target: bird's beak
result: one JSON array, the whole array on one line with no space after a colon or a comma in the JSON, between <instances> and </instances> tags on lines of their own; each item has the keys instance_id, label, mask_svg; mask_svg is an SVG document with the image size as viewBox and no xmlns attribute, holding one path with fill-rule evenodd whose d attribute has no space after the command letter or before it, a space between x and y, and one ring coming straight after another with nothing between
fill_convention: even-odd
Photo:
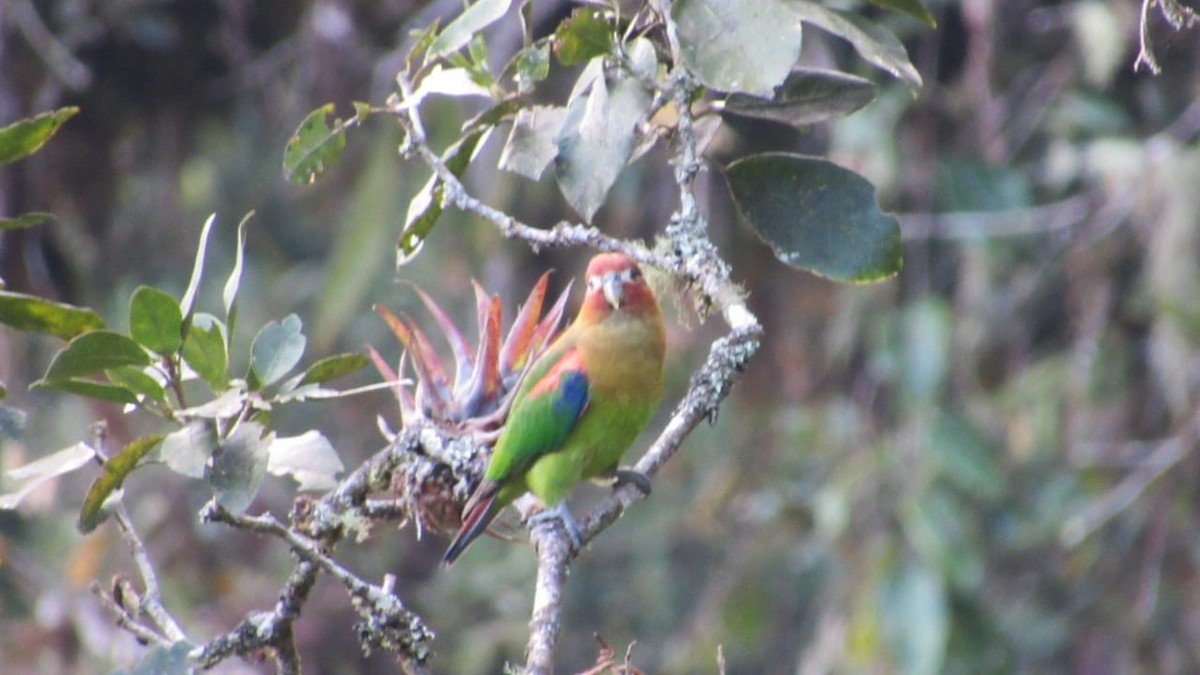
<instances>
[{"instance_id":1,"label":"bird's beak","mask_svg":"<svg viewBox=\"0 0 1200 675\"><path fill-rule=\"evenodd\" d=\"M605 298L614 310L619 308L623 299L623 280L615 273L606 273L602 279L602 290Z\"/></svg>"}]
</instances>

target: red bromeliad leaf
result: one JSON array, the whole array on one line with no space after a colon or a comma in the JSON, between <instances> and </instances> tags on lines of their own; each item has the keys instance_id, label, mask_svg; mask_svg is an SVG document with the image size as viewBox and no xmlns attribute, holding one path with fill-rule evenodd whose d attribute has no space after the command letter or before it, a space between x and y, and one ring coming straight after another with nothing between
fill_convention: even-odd
<instances>
[{"instance_id":1,"label":"red bromeliad leaf","mask_svg":"<svg viewBox=\"0 0 1200 675\"><path fill-rule=\"evenodd\" d=\"M460 399L459 421L487 412L495 406L499 399L501 380L498 368L498 358L500 347L501 302L498 296L488 297L477 284L477 299L487 304L480 306L480 338L475 363L475 370L464 394Z\"/></svg>"},{"instance_id":2,"label":"red bromeliad leaf","mask_svg":"<svg viewBox=\"0 0 1200 675\"><path fill-rule=\"evenodd\" d=\"M529 353L530 361L544 350L554 336L561 321L573 283L573 279L566 287L555 303L539 324L534 334Z\"/></svg>"},{"instance_id":3,"label":"red bromeliad leaf","mask_svg":"<svg viewBox=\"0 0 1200 675\"><path fill-rule=\"evenodd\" d=\"M414 284L412 287L416 292L432 315L442 331L450 346L455 360L455 375L453 389L458 392L469 379L473 368L473 356L470 347L462 333L439 305L427 294Z\"/></svg>"},{"instance_id":4,"label":"red bromeliad leaf","mask_svg":"<svg viewBox=\"0 0 1200 675\"><path fill-rule=\"evenodd\" d=\"M372 346L368 345L368 356L385 381L390 382L398 382L399 377L387 362L385 358Z\"/></svg>"},{"instance_id":5,"label":"red bromeliad leaf","mask_svg":"<svg viewBox=\"0 0 1200 675\"><path fill-rule=\"evenodd\" d=\"M440 360L423 333L414 325L409 325L402 319L383 306L377 305L376 310L384 319L410 355L419 380L418 399L424 407L432 411L443 411L451 398L451 394L445 373Z\"/></svg>"},{"instance_id":6,"label":"red bromeliad leaf","mask_svg":"<svg viewBox=\"0 0 1200 675\"><path fill-rule=\"evenodd\" d=\"M550 272L546 272L538 280L516 317L501 351L499 367L501 375L506 381L527 362L530 348L537 326L537 321L541 314L548 283Z\"/></svg>"}]
</instances>

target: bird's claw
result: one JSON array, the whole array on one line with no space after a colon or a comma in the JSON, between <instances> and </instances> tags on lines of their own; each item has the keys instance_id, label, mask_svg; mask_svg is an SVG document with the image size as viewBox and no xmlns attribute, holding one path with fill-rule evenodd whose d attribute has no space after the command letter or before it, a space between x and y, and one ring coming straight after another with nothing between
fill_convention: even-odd
<instances>
[{"instance_id":1,"label":"bird's claw","mask_svg":"<svg viewBox=\"0 0 1200 675\"><path fill-rule=\"evenodd\" d=\"M631 469L618 468L614 472L615 481L614 484L614 489L626 484L633 484L643 495L648 497L652 491L652 486L651 479L644 473Z\"/></svg>"},{"instance_id":2,"label":"bird's claw","mask_svg":"<svg viewBox=\"0 0 1200 675\"><path fill-rule=\"evenodd\" d=\"M541 511L529 517L527 523L531 529L539 524L551 521L556 521L561 523L570 540L573 552L581 549L583 539L581 529L573 516L563 503L561 503L552 508Z\"/></svg>"}]
</instances>

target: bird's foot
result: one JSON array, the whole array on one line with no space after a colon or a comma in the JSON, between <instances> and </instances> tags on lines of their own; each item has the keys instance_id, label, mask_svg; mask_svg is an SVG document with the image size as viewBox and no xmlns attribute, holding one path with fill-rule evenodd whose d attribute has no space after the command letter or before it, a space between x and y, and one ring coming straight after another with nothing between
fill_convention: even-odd
<instances>
[{"instance_id":1,"label":"bird's foot","mask_svg":"<svg viewBox=\"0 0 1200 675\"><path fill-rule=\"evenodd\" d=\"M614 472L614 489L626 484L633 484L643 495L648 497L652 491L652 485L650 477L643 473L634 469L622 468L617 468Z\"/></svg>"},{"instance_id":2,"label":"bird's foot","mask_svg":"<svg viewBox=\"0 0 1200 675\"><path fill-rule=\"evenodd\" d=\"M541 511L529 517L527 523L531 529L539 524L551 521L558 521L566 532L571 542L573 552L582 548L582 533L578 524L563 502L554 507Z\"/></svg>"}]
</instances>

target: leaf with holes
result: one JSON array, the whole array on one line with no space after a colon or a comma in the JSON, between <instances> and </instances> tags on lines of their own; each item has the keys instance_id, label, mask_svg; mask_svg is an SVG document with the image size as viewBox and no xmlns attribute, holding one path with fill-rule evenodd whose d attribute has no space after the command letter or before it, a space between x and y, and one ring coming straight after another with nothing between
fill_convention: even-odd
<instances>
[{"instance_id":1,"label":"leaf with holes","mask_svg":"<svg viewBox=\"0 0 1200 675\"><path fill-rule=\"evenodd\" d=\"M345 126L341 120L335 119L331 127L328 118L334 114L335 108L331 102L311 112L301 123L286 145L283 162L283 171L286 178L295 184L311 184L338 161L345 147Z\"/></svg>"},{"instance_id":2,"label":"leaf with holes","mask_svg":"<svg viewBox=\"0 0 1200 675\"><path fill-rule=\"evenodd\" d=\"M786 264L837 280L858 283L875 281L895 275L902 266L902 249L899 225L895 217L882 213L876 204L874 186L857 174L820 158L784 153L767 153L741 159L728 167L726 177L737 209L743 218Z\"/></svg>"}]
</instances>

